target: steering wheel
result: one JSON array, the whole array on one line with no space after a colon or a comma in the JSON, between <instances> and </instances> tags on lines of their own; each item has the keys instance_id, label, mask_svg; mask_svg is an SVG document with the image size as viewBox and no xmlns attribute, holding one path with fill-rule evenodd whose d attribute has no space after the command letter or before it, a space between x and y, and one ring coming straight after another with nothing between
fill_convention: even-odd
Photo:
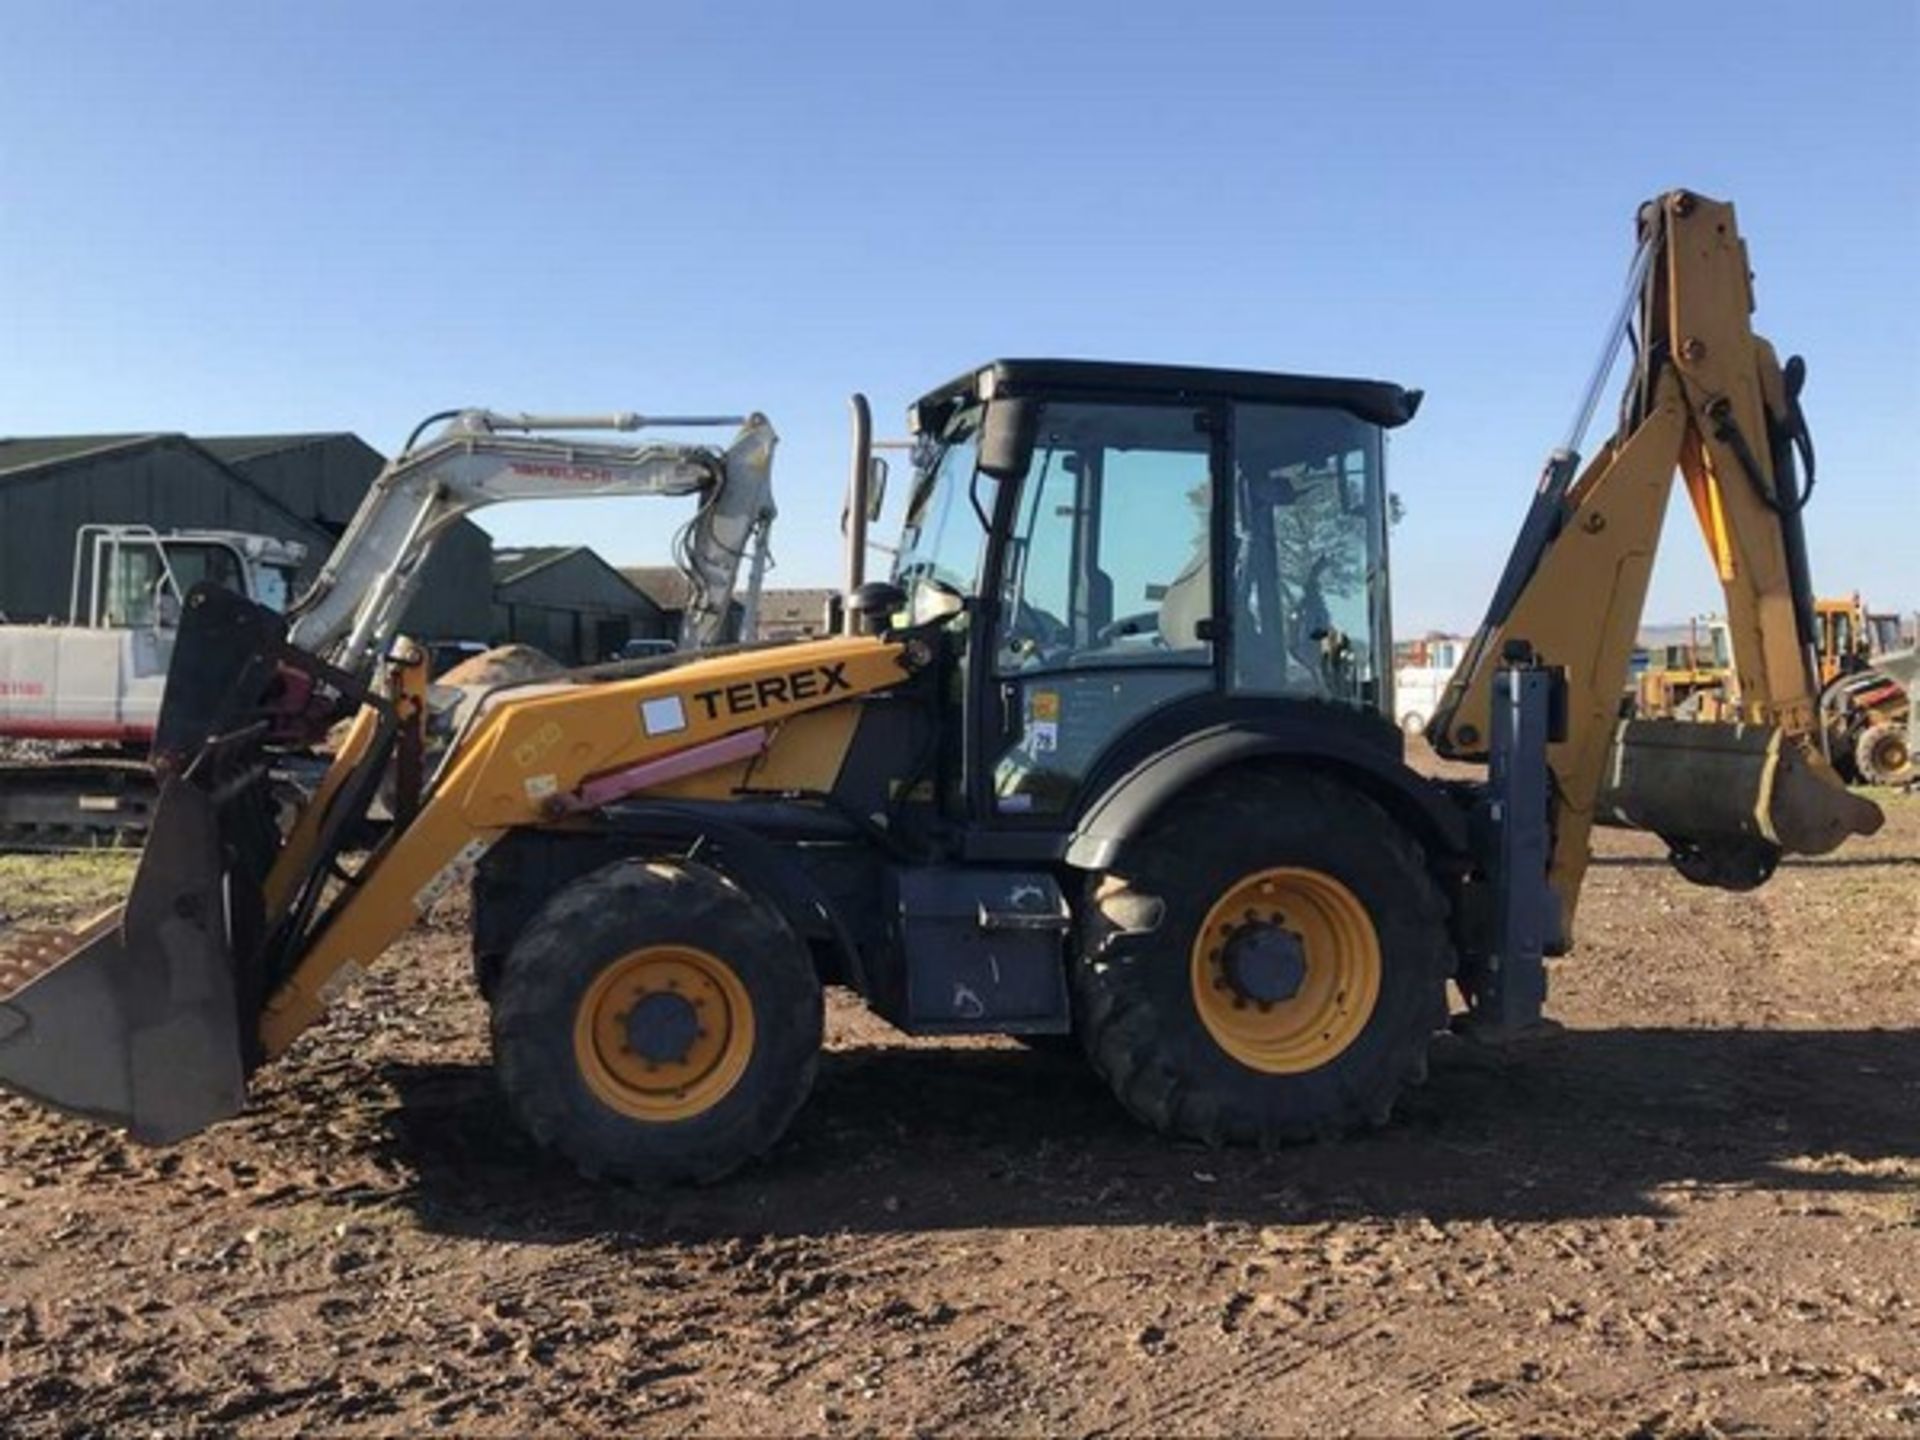
<instances>
[{"instance_id":1,"label":"steering wheel","mask_svg":"<svg viewBox=\"0 0 1920 1440\"><path fill-rule=\"evenodd\" d=\"M1042 658L1072 647L1072 634L1067 626L1047 611L1022 600L1017 600L1010 621L1003 634L1002 646L1010 655L1023 662L1032 657Z\"/></svg>"},{"instance_id":2,"label":"steering wheel","mask_svg":"<svg viewBox=\"0 0 1920 1440\"><path fill-rule=\"evenodd\" d=\"M1097 632L1094 638L1094 645L1104 647L1124 637L1151 635L1156 643L1162 643L1159 633L1159 611L1155 609L1116 618Z\"/></svg>"}]
</instances>

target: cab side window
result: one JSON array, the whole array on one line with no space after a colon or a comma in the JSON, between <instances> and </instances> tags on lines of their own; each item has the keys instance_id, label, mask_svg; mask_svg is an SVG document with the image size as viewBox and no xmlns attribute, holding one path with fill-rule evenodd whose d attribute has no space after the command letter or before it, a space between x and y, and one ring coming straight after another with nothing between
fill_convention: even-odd
<instances>
[{"instance_id":1,"label":"cab side window","mask_svg":"<svg viewBox=\"0 0 1920 1440\"><path fill-rule=\"evenodd\" d=\"M1192 409L1056 404L1047 406L1009 540L1003 583L1003 618L997 661L1003 674L1135 662L1206 666L1211 660L1211 643L1197 632L1211 610L1209 446Z\"/></svg>"},{"instance_id":2,"label":"cab side window","mask_svg":"<svg viewBox=\"0 0 1920 1440\"><path fill-rule=\"evenodd\" d=\"M1385 629L1383 597L1385 526L1376 429L1340 411L1279 405L1240 405L1234 415L1233 475L1232 680L1239 691L1379 704L1381 667L1375 654Z\"/></svg>"},{"instance_id":3,"label":"cab side window","mask_svg":"<svg viewBox=\"0 0 1920 1440\"><path fill-rule=\"evenodd\" d=\"M1211 436L1193 407L1052 403L1042 413L1034 455L1015 505L1004 561L993 665L1009 730L993 768L994 805L1000 814L1058 815L1072 809L1082 779L1107 745L1148 712L1174 699L1210 687L1213 673L1212 608Z\"/></svg>"}]
</instances>

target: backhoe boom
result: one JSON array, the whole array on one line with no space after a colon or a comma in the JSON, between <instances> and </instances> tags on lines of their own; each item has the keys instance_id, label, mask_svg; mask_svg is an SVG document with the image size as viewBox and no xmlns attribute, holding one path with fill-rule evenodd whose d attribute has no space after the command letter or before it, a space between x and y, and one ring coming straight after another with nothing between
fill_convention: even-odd
<instances>
[{"instance_id":1,"label":"backhoe boom","mask_svg":"<svg viewBox=\"0 0 1920 1440\"><path fill-rule=\"evenodd\" d=\"M1436 751L1451 759L1484 760L1488 754L1491 685L1502 658L1518 642L1565 675L1567 720L1564 737L1547 747L1555 801L1550 876L1561 907L1563 949L1588 858L1593 823L1627 823L1661 831L1690 878L1743 886L1762 879L1780 853L1820 853L1879 824L1877 808L1847 793L1821 752L1815 707L1819 688L1801 510L1812 485L1812 451L1797 399L1805 368L1796 358L1784 368L1748 321L1753 305L1747 254L1730 205L1675 190L1642 207L1630 298L1614 340L1633 340L1634 358L1616 432L1581 469L1577 434L1550 459L1487 615L1427 729ZM1739 726L1621 721L1622 694L1675 474L1683 478L1726 601L1740 704ZM1610 346L1585 409L1613 361ZM1796 477L1796 453L1808 467L1804 483Z\"/></svg>"}]
</instances>

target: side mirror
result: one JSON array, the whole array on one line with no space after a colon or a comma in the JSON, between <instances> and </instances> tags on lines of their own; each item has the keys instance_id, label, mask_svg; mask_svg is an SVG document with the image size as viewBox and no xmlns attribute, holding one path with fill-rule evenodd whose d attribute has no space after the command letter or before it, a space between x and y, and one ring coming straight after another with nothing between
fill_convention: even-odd
<instances>
[{"instance_id":1,"label":"side mirror","mask_svg":"<svg viewBox=\"0 0 1920 1440\"><path fill-rule=\"evenodd\" d=\"M1015 480L1024 475L1029 466L1036 440L1041 402L1031 398L1008 397L989 402L980 435L977 462L979 471L998 481Z\"/></svg>"},{"instance_id":2,"label":"side mirror","mask_svg":"<svg viewBox=\"0 0 1920 1440\"><path fill-rule=\"evenodd\" d=\"M848 498L844 501L840 515L840 531L845 537L852 534L853 506L864 498L865 522L870 525L878 521L882 514L890 468L884 457L872 456L868 461L865 483L854 487Z\"/></svg>"},{"instance_id":3,"label":"side mirror","mask_svg":"<svg viewBox=\"0 0 1920 1440\"><path fill-rule=\"evenodd\" d=\"M927 581L916 586L913 592L908 620L913 626L922 626L943 621L965 610L965 599L960 592L939 582Z\"/></svg>"}]
</instances>

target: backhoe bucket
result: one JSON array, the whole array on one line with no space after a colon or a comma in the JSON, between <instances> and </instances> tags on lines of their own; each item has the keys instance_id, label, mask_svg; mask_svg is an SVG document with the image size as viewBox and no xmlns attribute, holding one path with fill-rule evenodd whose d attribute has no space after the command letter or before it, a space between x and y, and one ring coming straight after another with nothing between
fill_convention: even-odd
<instances>
[{"instance_id":1,"label":"backhoe bucket","mask_svg":"<svg viewBox=\"0 0 1920 1440\"><path fill-rule=\"evenodd\" d=\"M1601 823L1655 831L1672 843L1702 850L1735 846L1768 847L1780 854L1823 855L1850 837L1877 832L1885 818L1875 804L1850 792L1821 756L1803 750L1772 726L1666 720L1634 720L1621 723L1615 736L1594 818Z\"/></svg>"},{"instance_id":2,"label":"backhoe bucket","mask_svg":"<svg viewBox=\"0 0 1920 1440\"><path fill-rule=\"evenodd\" d=\"M174 1143L238 1112L245 1101L246 1049L230 934L232 904L214 799L189 781L166 780L134 884L126 903L73 934L29 934L0 942L0 1085L67 1112L126 1128L135 1140L152 1144Z\"/></svg>"}]
</instances>

